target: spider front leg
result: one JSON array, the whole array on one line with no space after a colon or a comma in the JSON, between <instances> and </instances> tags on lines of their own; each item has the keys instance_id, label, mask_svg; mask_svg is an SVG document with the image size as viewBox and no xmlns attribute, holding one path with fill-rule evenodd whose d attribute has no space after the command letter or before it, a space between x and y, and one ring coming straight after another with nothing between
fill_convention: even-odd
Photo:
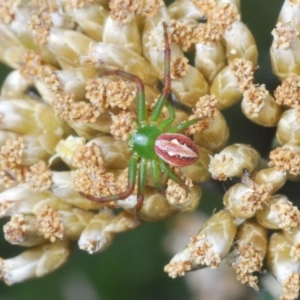
<instances>
[{"instance_id":1,"label":"spider front leg","mask_svg":"<svg viewBox=\"0 0 300 300\"><path fill-rule=\"evenodd\" d=\"M167 26L165 22L163 22L164 32L165 51L164 68L164 87L161 95L156 103L152 112L150 116L150 125L156 125L157 121L159 118L161 114L161 112L170 93L171 87L170 64L171 66L171 53L170 44L167 31Z\"/></svg>"},{"instance_id":2,"label":"spider front leg","mask_svg":"<svg viewBox=\"0 0 300 300\"><path fill-rule=\"evenodd\" d=\"M147 117L147 113L145 97L145 90L143 81L137 76L127 72L120 70L108 70L101 74L101 76L106 76L115 75L132 81L136 83L137 85L137 120L139 125L144 126L146 122Z\"/></svg>"},{"instance_id":3,"label":"spider front leg","mask_svg":"<svg viewBox=\"0 0 300 300\"><path fill-rule=\"evenodd\" d=\"M133 192L135 187L136 177L137 164L139 159L139 156L135 153L134 153L131 158L129 162L128 171L128 183L126 191L125 191L121 193L109 196L103 197L97 197L80 192L78 193L84 197L90 200L97 202L103 203L112 201L123 200L130 196Z\"/></svg>"}]
</instances>

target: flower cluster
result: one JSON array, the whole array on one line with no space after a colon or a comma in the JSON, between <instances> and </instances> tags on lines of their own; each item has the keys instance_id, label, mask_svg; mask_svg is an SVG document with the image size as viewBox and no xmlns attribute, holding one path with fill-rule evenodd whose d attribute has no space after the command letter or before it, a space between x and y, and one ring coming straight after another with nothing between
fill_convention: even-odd
<instances>
[{"instance_id":1,"label":"flower cluster","mask_svg":"<svg viewBox=\"0 0 300 300\"><path fill-rule=\"evenodd\" d=\"M193 212L198 207L202 193L200 184L212 179L222 181L237 176L241 181L233 185L223 196L224 209L215 213L165 267L165 271L173 278L206 266L217 268L222 260L228 259L240 283L259 290L257 272L262 272L263 262L282 286L281 300L297 299L299 293L300 281L300 211L285 195L276 193L289 180L300 181L300 104L299 33L300 1L284 1L276 27L272 32L274 39L270 53L274 74L282 81L272 95L263 84L254 84L254 73L257 68L258 51L253 36L241 19L239 0L176 0L168 7L163 1L83 0L36 0L26 1L11 0L0 3L0 60L13 69L4 82L0 93L0 217L10 217L4 228L5 239L10 243L29 248L17 257L0 260L0 278L8 285L48 274L66 262L76 240L81 249L93 254L106 250L118 233L135 229L143 221L156 222L165 220L179 213ZM121 70L139 77L144 84L146 113L151 114L160 96L159 81L165 82L166 72L170 73L172 100L174 107L174 127L189 121L192 125L181 132L194 140L200 155L193 164L182 167L171 166L159 178L163 188L159 190L155 181L149 174L145 180L144 203L137 221L135 210L139 186L133 186L133 192L124 199L102 203L85 199L84 194L99 198L124 193L128 185L128 165L132 152L128 141L136 129L138 91L141 86L129 76L120 78L113 70ZM276 127L276 148L264 159L261 154L249 145L238 143L227 146L229 128L222 111L241 101L241 112L253 123L266 127ZM162 24L166 24L171 56L169 70L165 69L165 33ZM159 120L160 124L166 124L173 115L167 104L162 110ZM185 57L186 52L194 54L194 65ZM180 178L181 185L173 179ZM138 163L137 169L144 167Z\"/></svg>"}]
</instances>

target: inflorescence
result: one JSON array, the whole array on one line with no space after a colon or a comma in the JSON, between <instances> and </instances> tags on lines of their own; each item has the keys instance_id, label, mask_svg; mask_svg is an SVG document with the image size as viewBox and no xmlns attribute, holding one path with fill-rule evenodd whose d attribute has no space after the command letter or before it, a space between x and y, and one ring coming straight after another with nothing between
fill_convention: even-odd
<instances>
[{"instance_id":1,"label":"inflorescence","mask_svg":"<svg viewBox=\"0 0 300 300\"><path fill-rule=\"evenodd\" d=\"M263 263L282 286L281 300L297 299L300 286L300 211L285 195L276 193L289 180L300 181L300 44L299 35L300 1L285 0L275 27L270 52L273 72L282 81L275 91L268 91L264 84L254 83L254 73L257 68L258 51L253 36L241 19L239 0L175 0L168 8L163 1L83 0L34 0L28 1L10 0L0 2L0 60L13 69L1 87L0 104L0 216L11 218L4 226L4 237L10 243L29 248L17 257L0 260L0 278L9 285L47 274L66 262L76 240L80 248L92 254L106 250L118 233L135 229L143 221L156 222L168 219L177 214L196 211L201 197L201 184L211 179L222 181L235 177L240 181L229 188L223 197L224 209L216 212L206 221L197 234L191 235L189 243L171 259L164 269L172 278L183 276L187 272L205 267L217 268L224 259L236 272L237 281L259 290L258 272L264 272ZM165 189L157 190L151 176L146 177L143 206L138 221L135 214L137 187L127 199L101 203L90 201L78 193L103 197L125 192L128 180L128 162L131 156L128 140L135 129L137 102L137 82L116 76L105 76L106 70L121 70L139 77L144 82L147 114L151 114L160 95L159 81L164 82L164 54L165 48L163 22L166 24L171 53L170 79L173 102L184 109L175 108L174 126L199 118L198 122L181 131L196 143L200 155L196 162L186 167L169 166L172 171L185 185L180 185L163 173L160 180ZM276 127L276 147L270 150L269 157L262 158L260 153L249 145L239 143L228 145L229 129L222 111L241 101L241 111L253 123L266 127ZM159 123L169 118L171 113L166 104L159 117ZM194 55L194 66L185 56L186 51ZM58 171L58 165L64 165L64 171Z\"/></svg>"}]
</instances>

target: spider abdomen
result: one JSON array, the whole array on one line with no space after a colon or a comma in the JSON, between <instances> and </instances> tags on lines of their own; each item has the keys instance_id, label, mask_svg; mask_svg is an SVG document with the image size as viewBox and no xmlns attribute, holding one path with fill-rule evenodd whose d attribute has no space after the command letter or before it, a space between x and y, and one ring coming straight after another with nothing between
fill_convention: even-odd
<instances>
[{"instance_id":1,"label":"spider abdomen","mask_svg":"<svg viewBox=\"0 0 300 300\"><path fill-rule=\"evenodd\" d=\"M199 156L197 147L195 143L191 139L184 135L176 133L166 133L162 134L156 139L154 148L157 155L165 161L171 165L181 167L189 165L193 163L197 160Z\"/></svg>"}]
</instances>

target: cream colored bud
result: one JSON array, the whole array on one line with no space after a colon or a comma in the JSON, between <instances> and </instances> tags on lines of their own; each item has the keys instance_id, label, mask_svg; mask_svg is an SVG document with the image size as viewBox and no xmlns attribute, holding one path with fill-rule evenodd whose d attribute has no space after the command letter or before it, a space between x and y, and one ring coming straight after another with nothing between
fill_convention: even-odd
<instances>
[{"instance_id":1,"label":"cream colored bud","mask_svg":"<svg viewBox=\"0 0 300 300\"><path fill-rule=\"evenodd\" d=\"M240 58L248 60L252 62L254 66L256 66L258 57L258 51L255 40L251 32L248 28L243 22L239 21L235 21L231 26L231 28L226 30L223 34L223 39L225 46L226 55L229 62L233 61L236 58Z\"/></svg>"},{"instance_id":2,"label":"cream colored bud","mask_svg":"<svg viewBox=\"0 0 300 300\"><path fill-rule=\"evenodd\" d=\"M100 149L103 157L104 166L105 168L122 169L126 168L128 166L128 162L132 153L128 149L128 143L123 141L117 141L112 138L113 137L106 136L103 136L92 139L86 144L88 145L95 143Z\"/></svg>"},{"instance_id":3,"label":"cream colored bud","mask_svg":"<svg viewBox=\"0 0 300 300\"><path fill-rule=\"evenodd\" d=\"M115 233L109 232L105 230L112 220L113 220L114 216L112 212L108 210L105 210L95 215L92 219L91 219L89 223L83 231L78 241L79 248L88 252L92 254L104 251L109 247L115 237Z\"/></svg>"},{"instance_id":4,"label":"cream colored bud","mask_svg":"<svg viewBox=\"0 0 300 300\"><path fill-rule=\"evenodd\" d=\"M188 106L193 107L199 99L202 96L206 95L209 91L209 87L204 77L197 69L189 65L187 74L185 76L172 80L171 89L177 99L182 103Z\"/></svg>"},{"instance_id":5,"label":"cream colored bud","mask_svg":"<svg viewBox=\"0 0 300 300\"><path fill-rule=\"evenodd\" d=\"M22 157L22 165L29 166L35 164L40 161L47 161L55 152L55 146L60 141L60 137L50 132L43 134L28 134L23 136L24 146Z\"/></svg>"},{"instance_id":6,"label":"cream colored bud","mask_svg":"<svg viewBox=\"0 0 300 300\"><path fill-rule=\"evenodd\" d=\"M270 50L271 62L273 73L281 79L285 79L288 75L292 73L296 74L300 74L300 55L299 50L300 44L300 40L298 37L298 31L289 23L277 23L276 28L272 32L274 39Z\"/></svg>"},{"instance_id":7,"label":"cream colored bud","mask_svg":"<svg viewBox=\"0 0 300 300\"><path fill-rule=\"evenodd\" d=\"M223 149L227 142L229 137L229 129L226 120L222 114L219 110L215 110L214 118L210 118L203 121L206 122L204 131L196 131L194 135L194 140L197 145L208 149L214 152L221 151L219 150Z\"/></svg>"},{"instance_id":8,"label":"cream colored bud","mask_svg":"<svg viewBox=\"0 0 300 300\"><path fill-rule=\"evenodd\" d=\"M277 191L285 184L287 179L287 175L286 172L278 171L277 171L273 168L267 168L259 171L254 175L253 181L258 184L260 185L264 183L268 186L270 194L274 194Z\"/></svg>"},{"instance_id":9,"label":"cream colored bud","mask_svg":"<svg viewBox=\"0 0 300 300\"><path fill-rule=\"evenodd\" d=\"M49 192L35 192L25 184L20 184L11 188L7 189L0 193L0 217L9 216L16 214L31 214L35 205L44 199L49 197Z\"/></svg>"},{"instance_id":10,"label":"cream colored bud","mask_svg":"<svg viewBox=\"0 0 300 300\"><path fill-rule=\"evenodd\" d=\"M165 196L157 191L156 188L146 187L144 193L144 201L143 206L140 212L140 219L149 222L156 222L168 219L169 218L178 213L178 211L175 211L169 204ZM124 200L118 200L117 202L118 206L126 210L131 211L135 214L135 206L137 202L136 195L132 195Z\"/></svg>"},{"instance_id":11,"label":"cream colored bud","mask_svg":"<svg viewBox=\"0 0 300 300\"><path fill-rule=\"evenodd\" d=\"M209 171L212 175L213 178L220 180L225 180L230 177L241 177L245 168L247 170L251 173L257 169L258 169L261 163L261 158L259 153L255 149L248 145L242 144L234 144L229 146L222 150L219 154L215 154L211 159L209 167Z\"/></svg>"},{"instance_id":12,"label":"cream colored bud","mask_svg":"<svg viewBox=\"0 0 300 300\"><path fill-rule=\"evenodd\" d=\"M111 17L108 17L105 22L103 33L103 43L109 43L121 46L127 49L129 49L141 55L142 48L141 50L141 41L139 32L137 24L135 19L131 20L130 22L126 22L126 24L122 24L113 20Z\"/></svg>"},{"instance_id":13,"label":"cream colored bud","mask_svg":"<svg viewBox=\"0 0 300 300\"><path fill-rule=\"evenodd\" d=\"M103 29L105 21L108 16L108 10L101 5L97 5L90 4L83 7L73 8L71 12L73 18L85 34L94 40L98 41L102 40L103 33Z\"/></svg>"},{"instance_id":14,"label":"cream colored bud","mask_svg":"<svg viewBox=\"0 0 300 300\"><path fill-rule=\"evenodd\" d=\"M192 1L188 0L176 0L168 6L168 10L169 14L172 19L187 19L198 20L204 17L204 13L193 4Z\"/></svg>"},{"instance_id":15,"label":"cream colored bud","mask_svg":"<svg viewBox=\"0 0 300 300\"><path fill-rule=\"evenodd\" d=\"M191 241L186 247L172 258L169 264L165 266L164 271L170 274L168 275L174 278L178 276L183 276L186 271L195 270L200 268L204 265L209 266L212 268L216 268L229 251L232 245L237 228L235 219L231 213L227 210L222 210L214 215L207 221L203 225L199 232L195 236L191 236Z\"/></svg>"},{"instance_id":16,"label":"cream colored bud","mask_svg":"<svg viewBox=\"0 0 300 300\"><path fill-rule=\"evenodd\" d=\"M289 230L292 228L297 226L300 222L300 212L297 207L293 205L285 195L279 195L279 194L271 197L267 204L263 209L259 210L256 214L256 218L259 223L266 228L273 229L282 229Z\"/></svg>"},{"instance_id":17,"label":"cream colored bud","mask_svg":"<svg viewBox=\"0 0 300 300\"><path fill-rule=\"evenodd\" d=\"M97 68L101 66L101 68L104 61L104 67L107 68L120 69L140 77L145 84L151 86L156 86L157 82L157 76L155 71L146 59L135 52L122 46L104 43L100 42L101 43L91 43L90 46L89 53L86 55L81 57L81 64L84 66L92 66Z\"/></svg>"},{"instance_id":18,"label":"cream colored bud","mask_svg":"<svg viewBox=\"0 0 300 300\"><path fill-rule=\"evenodd\" d=\"M274 167L276 171L287 172L288 174L288 178L289 180L298 181L300 180L300 146L299 146L292 144L286 144L282 147L278 147L269 153L270 161L268 164L270 167Z\"/></svg>"},{"instance_id":19,"label":"cream colored bud","mask_svg":"<svg viewBox=\"0 0 300 300\"><path fill-rule=\"evenodd\" d=\"M289 230L283 230L283 233L286 239L290 241L293 245L291 248L291 250L290 254L294 261L296 261L300 262L300 225L296 225L298 226L292 228Z\"/></svg>"},{"instance_id":20,"label":"cream colored bud","mask_svg":"<svg viewBox=\"0 0 300 300\"><path fill-rule=\"evenodd\" d=\"M182 213L189 213L194 211L198 206L200 202L202 191L200 187L198 186L194 186L190 187L188 191L174 182L172 186L169 182L170 180L168 182L168 186L166 190L166 196L167 200L171 207L174 211L178 211Z\"/></svg>"},{"instance_id":21,"label":"cream colored bud","mask_svg":"<svg viewBox=\"0 0 300 300\"><path fill-rule=\"evenodd\" d=\"M229 251L232 245L234 238L236 234L237 228L236 222L234 217L228 210L224 209L215 214L209 219L205 222L197 234L197 237L200 237L199 241L201 244L200 240L207 241L212 244L213 252L218 255L220 259L225 257ZM212 261L210 265L212 267L217 267L218 263L215 265ZM195 248L196 252L195 255L198 256L199 254ZM195 246L197 245L192 245L192 249Z\"/></svg>"},{"instance_id":22,"label":"cream colored bud","mask_svg":"<svg viewBox=\"0 0 300 300\"><path fill-rule=\"evenodd\" d=\"M267 243L267 230L263 227L257 223L258 222L254 219L250 219L245 221L240 225L239 225L236 237L240 244L252 243L254 245L259 249L265 254L266 253Z\"/></svg>"},{"instance_id":23,"label":"cream colored bud","mask_svg":"<svg viewBox=\"0 0 300 300\"><path fill-rule=\"evenodd\" d=\"M80 195L73 187L72 183L71 172L68 171L64 172L58 172L52 171L52 184L50 190L53 194L55 196L67 203L71 205L79 208L88 210L91 209L97 209L101 207L101 204L87 199Z\"/></svg>"},{"instance_id":24,"label":"cream colored bud","mask_svg":"<svg viewBox=\"0 0 300 300\"><path fill-rule=\"evenodd\" d=\"M68 121L68 123L73 130L80 136L86 139L86 140L90 140L94 138L95 136L105 134L109 134L110 132L110 128L112 123L111 116L110 112L106 111L105 111L98 116L94 123L87 123L72 121ZM93 107L91 111L96 111Z\"/></svg>"},{"instance_id":25,"label":"cream colored bud","mask_svg":"<svg viewBox=\"0 0 300 300\"><path fill-rule=\"evenodd\" d=\"M68 258L71 253L71 245L69 241L65 240L66 241L57 241L54 243L49 243L38 246L30 249L13 258L7 259L2 259L0 265L0 276L3 281L8 285L10 285L34 278L38 278L46 275L58 268L67 261Z\"/></svg>"},{"instance_id":26,"label":"cream colored bud","mask_svg":"<svg viewBox=\"0 0 300 300\"><path fill-rule=\"evenodd\" d=\"M267 230L261 226L253 219L249 219L244 222L239 226L237 231L236 238L238 243L237 252L237 256L235 262L231 265L236 269L237 275L237 279L243 284L248 285L256 290L259 290L258 285L257 287L258 280L257 276L253 275L254 272L261 272L263 265L263 260L265 256L267 248Z\"/></svg>"},{"instance_id":27,"label":"cream colored bud","mask_svg":"<svg viewBox=\"0 0 300 300\"><path fill-rule=\"evenodd\" d=\"M242 99L242 93L236 80L234 76L231 72L228 66L223 68L214 79L211 86L210 90L210 94L214 95L218 101L217 104L217 108L221 110L230 107Z\"/></svg>"},{"instance_id":28,"label":"cream colored bud","mask_svg":"<svg viewBox=\"0 0 300 300\"><path fill-rule=\"evenodd\" d=\"M37 163L42 160L47 161L50 156L54 153L54 148L58 141L59 141L60 137L50 132L42 134L40 133L26 134L21 137L17 134L8 131L4 131L0 130L0 145L6 147L10 143L15 143L12 148L16 149L16 144L21 145L22 152L20 156L21 161L18 163L24 166L29 166Z\"/></svg>"},{"instance_id":29,"label":"cream colored bud","mask_svg":"<svg viewBox=\"0 0 300 300\"><path fill-rule=\"evenodd\" d=\"M262 209L264 204L269 200L271 196L266 185L265 184L260 186L254 184L251 186L247 186L241 183L238 183L231 187L225 194L223 200L224 205L228 208L235 217L242 219L247 219L252 217L255 215L256 211Z\"/></svg>"},{"instance_id":30,"label":"cream colored bud","mask_svg":"<svg viewBox=\"0 0 300 300\"><path fill-rule=\"evenodd\" d=\"M277 22L280 23L288 23L290 24L296 29L300 32L300 5L298 0L285 0L281 8L278 18Z\"/></svg>"},{"instance_id":31,"label":"cream colored bud","mask_svg":"<svg viewBox=\"0 0 300 300\"><path fill-rule=\"evenodd\" d=\"M74 100L80 100L85 99L86 93L86 85L88 80L94 78L97 74L96 70L79 67L78 68L74 68L63 70L57 70L55 71L55 75L56 75L60 85L59 88L59 92L62 92L66 94L74 94L75 96Z\"/></svg>"},{"instance_id":32,"label":"cream colored bud","mask_svg":"<svg viewBox=\"0 0 300 300\"><path fill-rule=\"evenodd\" d=\"M198 70L202 73L210 85L217 75L226 65L226 58L224 49L222 43L218 41L219 42L211 42L195 43L195 65Z\"/></svg>"},{"instance_id":33,"label":"cream colored bud","mask_svg":"<svg viewBox=\"0 0 300 300\"><path fill-rule=\"evenodd\" d=\"M17 69L19 66L19 61L20 57L28 51L22 44L15 33L14 33L8 25L4 24L0 24L0 61L5 64L11 67L12 68Z\"/></svg>"},{"instance_id":34,"label":"cream colored bud","mask_svg":"<svg viewBox=\"0 0 300 300\"><path fill-rule=\"evenodd\" d=\"M63 139L59 141L56 145L55 149L56 153L51 157L50 162L51 163L58 157L62 159L68 166L72 166L72 159L74 151L78 146L81 146L85 144L85 139L81 137L75 136L69 136L65 139Z\"/></svg>"},{"instance_id":35,"label":"cream colored bud","mask_svg":"<svg viewBox=\"0 0 300 300\"><path fill-rule=\"evenodd\" d=\"M25 94L29 88L31 84L31 82L20 73L20 70L12 70L6 77L2 85L1 90L1 97L5 98L6 99L12 99L23 98Z\"/></svg>"},{"instance_id":36,"label":"cream colored bud","mask_svg":"<svg viewBox=\"0 0 300 300\"><path fill-rule=\"evenodd\" d=\"M204 182L209 180L211 176L208 170L208 166L210 161L210 156L214 155L211 151L204 148L199 147L199 156L198 160L194 163L190 165L185 167L181 167L180 170L181 173L189 178L194 182Z\"/></svg>"},{"instance_id":37,"label":"cream colored bud","mask_svg":"<svg viewBox=\"0 0 300 300\"><path fill-rule=\"evenodd\" d=\"M78 242L79 248L88 252L91 254L102 252L108 248L114 239L115 235L118 233L130 230L136 228L139 224L135 219L133 215L129 213L124 211L115 216L108 210L104 210L95 216L86 227L82 233Z\"/></svg>"},{"instance_id":38,"label":"cream colored bud","mask_svg":"<svg viewBox=\"0 0 300 300\"><path fill-rule=\"evenodd\" d=\"M96 69L78 67L64 70L55 69L50 65L37 66L37 71L33 78L35 87L36 87L43 100L49 104L56 104L57 98L63 95L71 94L73 98L71 99L76 102L85 99L86 93L86 85L89 79L93 78L96 74Z\"/></svg>"},{"instance_id":39,"label":"cream colored bud","mask_svg":"<svg viewBox=\"0 0 300 300\"><path fill-rule=\"evenodd\" d=\"M93 40L81 33L77 31L67 30L55 27L52 27L49 33L47 40L47 48L53 53L62 68L67 69L71 67L76 67L80 66L80 57L88 54L89 50L89 45Z\"/></svg>"},{"instance_id":40,"label":"cream colored bud","mask_svg":"<svg viewBox=\"0 0 300 300\"><path fill-rule=\"evenodd\" d=\"M243 112L248 119L257 124L267 127L272 127L276 125L281 115L281 111L280 105L276 104L275 100L265 88L264 85L256 86L252 85L249 89L245 90L243 94L243 98L241 106Z\"/></svg>"},{"instance_id":41,"label":"cream colored bud","mask_svg":"<svg viewBox=\"0 0 300 300\"><path fill-rule=\"evenodd\" d=\"M276 137L279 143L282 145L289 143L292 144L300 145L300 129L299 114L297 110L295 109L288 109L282 114L277 126Z\"/></svg>"},{"instance_id":42,"label":"cream colored bud","mask_svg":"<svg viewBox=\"0 0 300 300\"><path fill-rule=\"evenodd\" d=\"M267 262L268 268L273 275L282 286L282 294L280 299L297 299L299 295L300 282L299 269L299 262L295 262L290 254L290 250L292 246L290 242L286 240L282 233L273 233L269 240L268 246L267 257Z\"/></svg>"},{"instance_id":43,"label":"cream colored bud","mask_svg":"<svg viewBox=\"0 0 300 300\"><path fill-rule=\"evenodd\" d=\"M70 239L77 240L80 236L82 232L89 223L92 218L93 218L95 214L78 208L71 208L71 207L68 209L59 211L60 217L65 228L64 231L64 236L65 236Z\"/></svg>"},{"instance_id":44,"label":"cream colored bud","mask_svg":"<svg viewBox=\"0 0 300 300\"><path fill-rule=\"evenodd\" d=\"M33 213L37 216L37 221L39 228L40 233L46 238L53 242L58 238L59 239L67 238L72 239L78 239L81 233L86 226L94 216L95 214L91 212L74 207L59 199L54 197L52 197L43 200L36 204L33 209Z\"/></svg>"},{"instance_id":45,"label":"cream colored bud","mask_svg":"<svg viewBox=\"0 0 300 300\"><path fill-rule=\"evenodd\" d=\"M42 134L50 132L58 136L62 136L64 132L68 130L65 124L56 116L54 114L52 109L46 105L40 102L32 100L18 99L12 99L8 100L1 100L0 113L1 117L0 128L2 129L14 131L21 134L34 133L42 133Z\"/></svg>"},{"instance_id":46,"label":"cream colored bud","mask_svg":"<svg viewBox=\"0 0 300 300\"><path fill-rule=\"evenodd\" d=\"M31 215L16 214L11 217L10 221L3 226L4 236L9 243L24 246L35 246L46 242L46 240L40 233L38 229L38 225L36 217L37 216Z\"/></svg>"}]
</instances>

